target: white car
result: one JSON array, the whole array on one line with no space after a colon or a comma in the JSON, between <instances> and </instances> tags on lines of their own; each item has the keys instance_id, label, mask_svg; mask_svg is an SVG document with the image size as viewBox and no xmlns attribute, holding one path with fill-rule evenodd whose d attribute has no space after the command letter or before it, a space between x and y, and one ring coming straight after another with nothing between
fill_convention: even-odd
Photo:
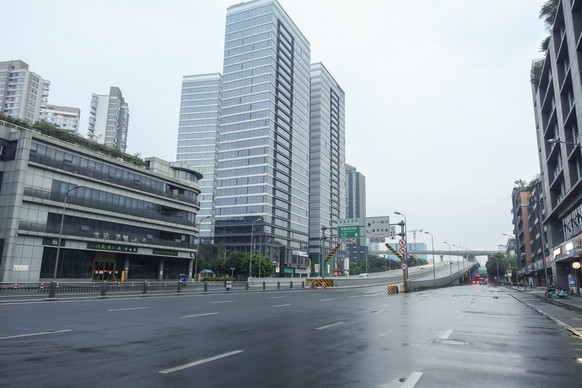
<instances>
[{"instance_id":1,"label":"white car","mask_svg":"<svg viewBox=\"0 0 582 388\"><path fill-rule=\"evenodd\" d=\"M368 276L368 274L366 273L362 273L358 275L360 276L359 277L367 278Z\"/></svg>"}]
</instances>

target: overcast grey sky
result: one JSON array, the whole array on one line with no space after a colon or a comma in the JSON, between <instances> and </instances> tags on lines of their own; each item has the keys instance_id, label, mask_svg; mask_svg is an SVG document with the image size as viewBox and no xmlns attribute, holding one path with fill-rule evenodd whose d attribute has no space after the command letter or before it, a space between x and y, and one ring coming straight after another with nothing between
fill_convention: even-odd
<instances>
[{"instance_id":1,"label":"overcast grey sky","mask_svg":"<svg viewBox=\"0 0 582 388\"><path fill-rule=\"evenodd\" d=\"M310 43L312 63L322 61L346 93L346 161L367 177L367 216L393 216L394 210L406 214L409 230L424 229L434 234L434 248L447 249L443 241L473 249L496 249L508 240L501 234L512 233L511 192L516 179L530 180L539 170L529 74L532 59L542 57L538 47L547 34L537 13L545 0L359 0L279 0ZM29 64L31 70L51 82L49 97L50 104L78 107L82 110L81 133L86 136L90 93L107 94L111 85L120 87L130 109L128 152L175 161L181 80L183 75L222 72L222 66L226 9L238 0L181 0L71 1L21 0L2 4L0 61L20 59ZM417 241L432 244L429 234L417 235Z\"/></svg>"}]
</instances>

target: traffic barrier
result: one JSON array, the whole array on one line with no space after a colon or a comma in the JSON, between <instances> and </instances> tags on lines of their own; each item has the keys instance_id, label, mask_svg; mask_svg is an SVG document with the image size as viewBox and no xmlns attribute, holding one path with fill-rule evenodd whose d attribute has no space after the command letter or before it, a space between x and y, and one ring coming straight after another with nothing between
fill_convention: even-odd
<instances>
[{"instance_id":1,"label":"traffic barrier","mask_svg":"<svg viewBox=\"0 0 582 388\"><path fill-rule=\"evenodd\" d=\"M320 288L333 287L334 285L334 280L332 279L312 279L308 278L306 282L307 286L310 288Z\"/></svg>"},{"instance_id":2,"label":"traffic barrier","mask_svg":"<svg viewBox=\"0 0 582 388\"><path fill-rule=\"evenodd\" d=\"M387 293L390 294L397 294L398 292L398 286L394 285L388 285L387 288Z\"/></svg>"}]
</instances>

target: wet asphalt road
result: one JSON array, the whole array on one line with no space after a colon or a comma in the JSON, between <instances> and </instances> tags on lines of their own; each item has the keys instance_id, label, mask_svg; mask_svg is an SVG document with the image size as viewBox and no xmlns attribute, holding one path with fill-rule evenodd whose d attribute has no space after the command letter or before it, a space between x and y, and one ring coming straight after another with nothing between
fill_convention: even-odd
<instances>
[{"instance_id":1,"label":"wet asphalt road","mask_svg":"<svg viewBox=\"0 0 582 388\"><path fill-rule=\"evenodd\" d=\"M0 304L0 387L179 387L484 387L582 387L582 340L558 324L565 321L569 327L582 326L582 314L551 305L536 297L504 288L471 285L406 294L387 295L385 287L194 295L151 296L120 299L99 299L12 304Z\"/></svg>"}]
</instances>

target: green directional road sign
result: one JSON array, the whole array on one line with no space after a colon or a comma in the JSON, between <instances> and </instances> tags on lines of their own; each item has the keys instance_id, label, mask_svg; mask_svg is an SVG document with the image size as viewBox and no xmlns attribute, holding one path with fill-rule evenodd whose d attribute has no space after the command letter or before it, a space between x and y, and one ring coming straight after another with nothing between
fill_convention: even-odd
<instances>
[{"instance_id":1,"label":"green directional road sign","mask_svg":"<svg viewBox=\"0 0 582 388\"><path fill-rule=\"evenodd\" d=\"M341 239L356 239L360 237L360 226L356 225L353 225L349 226L340 226L337 228L338 234L338 238Z\"/></svg>"}]
</instances>

